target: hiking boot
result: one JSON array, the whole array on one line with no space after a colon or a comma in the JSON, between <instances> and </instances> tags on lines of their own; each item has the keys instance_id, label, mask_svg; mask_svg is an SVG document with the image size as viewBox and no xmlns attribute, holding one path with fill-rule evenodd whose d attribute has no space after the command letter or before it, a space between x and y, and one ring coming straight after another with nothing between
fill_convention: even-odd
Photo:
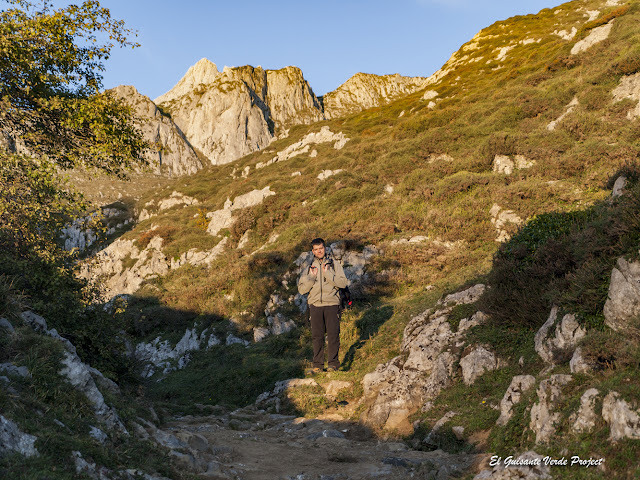
<instances>
[{"instance_id":1,"label":"hiking boot","mask_svg":"<svg viewBox=\"0 0 640 480\"><path fill-rule=\"evenodd\" d=\"M322 369L317 367L313 367L306 370L305 373L308 376L313 376L318 374L322 372L323 371Z\"/></svg>"}]
</instances>

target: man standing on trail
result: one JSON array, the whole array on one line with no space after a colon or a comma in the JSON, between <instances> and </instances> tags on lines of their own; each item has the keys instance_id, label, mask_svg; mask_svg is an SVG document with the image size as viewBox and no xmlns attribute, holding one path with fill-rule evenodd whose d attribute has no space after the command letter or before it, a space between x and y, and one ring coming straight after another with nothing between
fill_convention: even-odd
<instances>
[{"instance_id":1,"label":"man standing on trail","mask_svg":"<svg viewBox=\"0 0 640 480\"><path fill-rule=\"evenodd\" d=\"M339 289L347 287L348 283L341 264L326 254L324 239L316 238L311 242L313 258L310 266L303 269L298 280L298 290L301 295L308 294L313 351L313 366L311 373L315 374L321 372L324 366L324 348L326 331L328 346L328 371L336 371L340 365L338 354L339 350L340 316L340 300Z\"/></svg>"}]
</instances>

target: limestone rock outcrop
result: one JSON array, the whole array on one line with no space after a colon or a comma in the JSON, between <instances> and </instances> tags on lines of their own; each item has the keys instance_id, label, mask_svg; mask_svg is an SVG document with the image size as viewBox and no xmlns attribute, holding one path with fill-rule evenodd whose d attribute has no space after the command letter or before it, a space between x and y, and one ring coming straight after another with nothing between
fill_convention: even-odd
<instances>
[{"instance_id":1,"label":"limestone rock outcrop","mask_svg":"<svg viewBox=\"0 0 640 480\"><path fill-rule=\"evenodd\" d=\"M640 72L632 75L624 76L621 79L619 84L612 92L615 103L625 99L629 99L636 102L636 106L627 112L627 118L630 120L640 116Z\"/></svg>"},{"instance_id":2,"label":"limestone rock outcrop","mask_svg":"<svg viewBox=\"0 0 640 480\"><path fill-rule=\"evenodd\" d=\"M493 166L493 171L498 173L502 173L509 175L513 173L514 169L527 169L532 167L535 163L535 161L529 160L525 157L521 155L515 155L512 160L509 156L503 155L496 155L494 159Z\"/></svg>"},{"instance_id":3,"label":"limestone rock outcrop","mask_svg":"<svg viewBox=\"0 0 640 480\"><path fill-rule=\"evenodd\" d=\"M617 331L623 331L631 326L631 324L640 314L640 262L630 262L621 257L617 262L617 266L612 271L608 297L603 310L606 325Z\"/></svg>"},{"instance_id":4,"label":"limestone rock outcrop","mask_svg":"<svg viewBox=\"0 0 640 480\"><path fill-rule=\"evenodd\" d=\"M100 278L104 280L102 284L103 296L108 299L118 295L135 293L145 280L166 275L170 270L178 268L186 264L197 266L202 265L210 265L223 251L229 239L225 236L217 245L206 251L201 251L194 248L182 253L178 259L168 259L162 250L163 238L155 235L144 248L140 248L133 239L118 239L99 252L90 260L82 264L79 273L79 277L90 281Z\"/></svg>"},{"instance_id":5,"label":"limestone rock outcrop","mask_svg":"<svg viewBox=\"0 0 640 480\"><path fill-rule=\"evenodd\" d=\"M357 73L333 91L326 94L322 99L326 119L337 118L369 108L380 106L400 97L413 93L425 87L426 78L420 77L406 77L398 74L390 75L378 75L362 73Z\"/></svg>"},{"instance_id":6,"label":"limestone rock outcrop","mask_svg":"<svg viewBox=\"0 0 640 480\"><path fill-rule=\"evenodd\" d=\"M466 303L475 303L484 291L484 286L478 285L465 291L445 298L446 305L436 310L428 310L413 318L405 327L400 355L384 364L378 365L375 371L366 375L363 380L365 411L362 418L366 423L392 430L410 431L409 416L423 406L425 402L437 396L441 390L451 384L455 371L455 364L459 358L458 349L464 344L462 331L453 332L447 317L456 305Z\"/></svg>"},{"instance_id":7,"label":"limestone rock outcrop","mask_svg":"<svg viewBox=\"0 0 640 480\"><path fill-rule=\"evenodd\" d=\"M293 124L309 123L324 119L320 103L298 68L290 66L280 70L265 70L260 67L227 67L219 73L214 64L203 59L195 65L173 89L155 100L171 114L172 118L193 144L215 165L225 164L267 146L278 132Z\"/></svg>"},{"instance_id":8,"label":"limestone rock outcrop","mask_svg":"<svg viewBox=\"0 0 640 480\"><path fill-rule=\"evenodd\" d=\"M460 360L460 364L462 371L463 380L466 385L472 385L476 380L478 378L486 372L495 370L499 367L500 363L495 354L483 346L478 346Z\"/></svg>"},{"instance_id":9,"label":"limestone rock outcrop","mask_svg":"<svg viewBox=\"0 0 640 480\"><path fill-rule=\"evenodd\" d=\"M21 314L24 323L37 331L52 337L61 342L65 350L62 362L63 367L59 373L64 376L73 387L86 396L94 411L95 415L111 429L127 434L127 431L114 408L110 407L106 402L94 379L101 378L107 381L100 372L83 363L77 354L75 346L67 339L61 337L54 328L48 329L46 319L30 311Z\"/></svg>"},{"instance_id":10,"label":"limestone rock outcrop","mask_svg":"<svg viewBox=\"0 0 640 480\"><path fill-rule=\"evenodd\" d=\"M573 422L572 427L573 430L580 433L591 431L596 426L597 416L595 410L595 406L599 391L594 388L590 388L582 395L578 412L572 417Z\"/></svg>"},{"instance_id":11,"label":"limestone rock outcrop","mask_svg":"<svg viewBox=\"0 0 640 480\"><path fill-rule=\"evenodd\" d=\"M614 21L612 20L608 23L592 29L589 35L583 39L579 41L573 46L571 50L571 54L574 55L583 52L587 50L596 44L601 42L609 37Z\"/></svg>"},{"instance_id":12,"label":"limestone rock outcrop","mask_svg":"<svg viewBox=\"0 0 640 480\"><path fill-rule=\"evenodd\" d=\"M15 452L28 457L37 456L38 452L34 445L37 437L20 431L19 427L12 421L0 415L0 457L5 453L10 453Z\"/></svg>"},{"instance_id":13,"label":"limestone rock outcrop","mask_svg":"<svg viewBox=\"0 0 640 480\"><path fill-rule=\"evenodd\" d=\"M495 424L503 426L506 425L513 415L513 407L520 402L524 394L532 388L535 384L535 377L528 375L517 375L519 376L514 376L500 403L500 416Z\"/></svg>"},{"instance_id":14,"label":"limestone rock outcrop","mask_svg":"<svg viewBox=\"0 0 640 480\"><path fill-rule=\"evenodd\" d=\"M554 306L551 311L549 318L536 334L534 339L535 343L535 349L542 359L549 364L556 364L567 360L572 356L578 341L586 336L586 330L579 325L572 314L568 314L564 316L559 324L556 324L558 313L558 308ZM553 325L556 325L555 332L554 336L551 336Z\"/></svg>"},{"instance_id":15,"label":"limestone rock outcrop","mask_svg":"<svg viewBox=\"0 0 640 480\"><path fill-rule=\"evenodd\" d=\"M602 413L603 418L608 424L610 428L610 440L615 442L625 438L640 439L640 412L624 400L620 398L620 394L612 390L605 398L603 402Z\"/></svg>"},{"instance_id":16,"label":"limestone rock outcrop","mask_svg":"<svg viewBox=\"0 0 640 480\"><path fill-rule=\"evenodd\" d=\"M203 167L201 162L192 146L178 126L169 117L164 115L149 98L141 94L132 86L119 86L111 90L115 95L121 98L132 107L134 113L140 121L137 125L140 129L145 140L152 146L145 156L155 174L165 174L171 176L176 176L193 174Z\"/></svg>"},{"instance_id":17,"label":"limestone rock outcrop","mask_svg":"<svg viewBox=\"0 0 640 480\"><path fill-rule=\"evenodd\" d=\"M572 375L555 374L542 381L537 389L538 403L534 404L531 409L531 417L530 428L536 435L536 443L548 442L554 434L556 430L556 424L560 418L560 413L555 411L555 407L561 396L562 393L561 388L572 380Z\"/></svg>"},{"instance_id":18,"label":"limestone rock outcrop","mask_svg":"<svg viewBox=\"0 0 640 480\"><path fill-rule=\"evenodd\" d=\"M490 210L491 222L495 227L497 233L496 242L505 242L511 238L510 228L516 227L522 224L523 220L512 210L505 209L494 203Z\"/></svg>"},{"instance_id":19,"label":"limestone rock outcrop","mask_svg":"<svg viewBox=\"0 0 640 480\"><path fill-rule=\"evenodd\" d=\"M207 213L206 217L211 219L207 228L207 233L214 236L218 234L222 229L231 227L235 222L236 219L231 215L234 211L255 206L261 203L270 196L275 195L275 192L271 191L269 185L260 190L255 189L245 194L238 196L232 201L228 198L222 209Z\"/></svg>"}]
</instances>

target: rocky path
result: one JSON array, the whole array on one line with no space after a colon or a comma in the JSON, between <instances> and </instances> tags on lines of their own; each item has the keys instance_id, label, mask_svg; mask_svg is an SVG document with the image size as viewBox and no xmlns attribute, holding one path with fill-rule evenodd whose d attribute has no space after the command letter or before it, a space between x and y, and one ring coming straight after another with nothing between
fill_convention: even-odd
<instances>
[{"instance_id":1,"label":"rocky path","mask_svg":"<svg viewBox=\"0 0 640 480\"><path fill-rule=\"evenodd\" d=\"M379 440L359 424L345 421L312 419L268 413L255 407L247 407L224 415L196 417L188 416L175 419L163 427L150 433L159 441L171 449L171 453L191 471L204 479L270 480L319 480L402 479L409 478L432 479L445 479L465 471L480 459L475 455L453 455L440 451L426 452L410 450L402 443Z\"/></svg>"}]
</instances>

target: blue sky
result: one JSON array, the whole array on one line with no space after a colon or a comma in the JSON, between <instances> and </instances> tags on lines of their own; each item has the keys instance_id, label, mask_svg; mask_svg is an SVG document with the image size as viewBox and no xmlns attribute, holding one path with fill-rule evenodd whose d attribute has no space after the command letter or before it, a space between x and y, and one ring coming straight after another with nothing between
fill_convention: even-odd
<instances>
[{"instance_id":1,"label":"blue sky","mask_svg":"<svg viewBox=\"0 0 640 480\"><path fill-rule=\"evenodd\" d=\"M291 65L300 67L317 96L333 90L357 72L383 74L396 73L412 76L428 76L438 70L451 54L483 28L515 15L534 13L561 4L560 0L327 0L270 1L198 0L167 1L163 0L102 0L100 4L110 9L112 15L125 21L128 27L137 30L140 48L114 51L106 66L104 85L107 89L122 84L133 84L142 93L153 99L171 89L191 66L204 56L215 63L221 71L224 65L235 66L248 64L273 69Z\"/></svg>"}]
</instances>

